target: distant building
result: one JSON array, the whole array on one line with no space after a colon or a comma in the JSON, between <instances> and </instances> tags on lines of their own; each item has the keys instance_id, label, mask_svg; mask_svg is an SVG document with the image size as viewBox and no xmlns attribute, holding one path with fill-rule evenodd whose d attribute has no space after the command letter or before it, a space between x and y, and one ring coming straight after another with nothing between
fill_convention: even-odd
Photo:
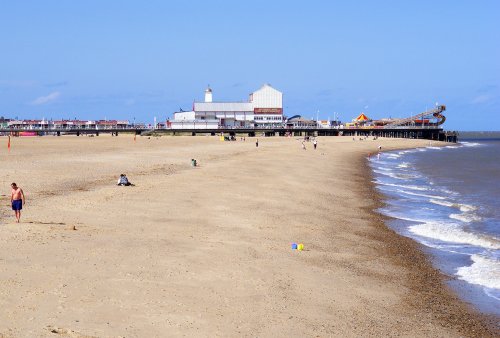
<instances>
[{"instance_id":1,"label":"distant building","mask_svg":"<svg viewBox=\"0 0 500 338\"><path fill-rule=\"evenodd\" d=\"M91 120L43 120L9 120L5 128L13 129L34 130L40 130L63 129L65 130L78 129L127 129L130 125L128 120L99 120L95 121Z\"/></svg>"},{"instance_id":2,"label":"distant building","mask_svg":"<svg viewBox=\"0 0 500 338\"><path fill-rule=\"evenodd\" d=\"M5 129L3 128L7 128L8 124L8 122L11 120L7 118L4 118L2 115L0 118L0 128Z\"/></svg>"},{"instance_id":3,"label":"distant building","mask_svg":"<svg viewBox=\"0 0 500 338\"><path fill-rule=\"evenodd\" d=\"M317 127L317 121L311 120L304 118L299 115L297 115L292 117L286 121L286 127L289 128L313 128Z\"/></svg>"},{"instance_id":4,"label":"distant building","mask_svg":"<svg viewBox=\"0 0 500 338\"><path fill-rule=\"evenodd\" d=\"M216 129L220 127L229 128L262 127L274 127L283 125L283 94L266 83L258 90L250 94L248 101L238 102L213 102L213 92L209 86L205 91L205 98L204 102L194 102L192 111L183 111L174 113L174 119L166 123L167 127L174 129Z\"/></svg>"}]
</instances>

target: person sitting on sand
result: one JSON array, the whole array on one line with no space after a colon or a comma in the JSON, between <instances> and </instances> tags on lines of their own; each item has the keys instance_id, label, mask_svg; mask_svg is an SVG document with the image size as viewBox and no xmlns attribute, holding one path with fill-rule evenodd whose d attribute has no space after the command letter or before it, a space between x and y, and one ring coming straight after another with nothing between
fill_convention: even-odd
<instances>
[{"instance_id":1,"label":"person sitting on sand","mask_svg":"<svg viewBox=\"0 0 500 338\"><path fill-rule=\"evenodd\" d=\"M120 186L134 186L134 184L130 183L128 179L125 174L121 174L118 180L117 185Z\"/></svg>"}]
</instances>

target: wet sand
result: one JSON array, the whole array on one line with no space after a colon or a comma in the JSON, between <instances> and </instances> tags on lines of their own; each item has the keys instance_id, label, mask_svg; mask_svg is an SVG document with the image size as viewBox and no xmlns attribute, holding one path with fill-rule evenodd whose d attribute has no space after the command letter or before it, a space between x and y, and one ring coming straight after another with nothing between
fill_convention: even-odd
<instances>
[{"instance_id":1,"label":"wet sand","mask_svg":"<svg viewBox=\"0 0 500 338\"><path fill-rule=\"evenodd\" d=\"M102 135L94 138L73 136L13 139L11 153L4 146L0 154L0 190L2 195L9 195L9 184L14 181L25 190L27 201L20 224L15 224L7 196L0 197L0 337L83 337L258 336L492 336L496 333L486 318L459 301L444 285L442 275L433 269L417 244L396 234L384 225L382 217L373 211L382 202L373 187L365 158L381 144L383 149L425 146L427 141L386 139L359 141L346 137L320 138L316 152L309 143L306 151L301 149L301 142L294 138L259 138L259 147L255 148L255 139L221 143L217 137L170 137L154 138ZM116 187L116 181L120 173L126 173L136 187ZM306 249L301 252L290 250L291 242L304 243ZM200 167L190 167L191 158L197 159Z\"/></svg>"}]
</instances>

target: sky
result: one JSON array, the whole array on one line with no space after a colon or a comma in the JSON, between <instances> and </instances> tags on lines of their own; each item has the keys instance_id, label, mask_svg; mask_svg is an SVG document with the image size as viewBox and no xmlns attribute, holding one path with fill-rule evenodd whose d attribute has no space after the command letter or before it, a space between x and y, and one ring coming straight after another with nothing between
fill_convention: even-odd
<instances>
[{"instance_id":1,"label":"sky","mask_svg":"<svg viewBox=\"0 0 500 338\"><path fill-rule=\"evenodd\" d=\"M284 114L327 119L338 115L341 120L349 121L362 112L373 118L404 117L430 109L437 103L447 105L445 130L500 130L500 1L436 0L283 1L264 0L242 1L160 1L95 0L77 1L14 1L0 0L0 116L26 118L126 119L150 123L172 117L174 111L191 109L194 100L203 100L203 93L208 84L213 88L214 101L240 101L267 82L284 93Z\"/></svg>"}]
</instances>

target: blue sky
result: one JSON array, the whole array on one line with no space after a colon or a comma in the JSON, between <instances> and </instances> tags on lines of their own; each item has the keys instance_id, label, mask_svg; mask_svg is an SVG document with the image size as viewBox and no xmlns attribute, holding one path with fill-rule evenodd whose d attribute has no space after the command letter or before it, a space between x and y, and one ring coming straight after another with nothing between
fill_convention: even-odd
<instances>
[{"instance_id":1,"label":"blue sky","mask_svg":"<svg viewBox=\"0 0 500 338\"><path fill-rule=\"evenodd\" d=\"M243 100L263 83L269 83L284 93L285 114L313 117L333 118L335 111L343 121L350 120L362 111L373 118L400 117L420 112L438 102L448 106L446 130L500 130L500 1L384 1L248 1L94 1L45 1L1 1L0 10L0 115L23 118L124 118L151 123L154 116L162 120L180 108L190 109L194 100L201 100L207 83L214 89L214 100Z\"/></svg>"}]
</instances>

